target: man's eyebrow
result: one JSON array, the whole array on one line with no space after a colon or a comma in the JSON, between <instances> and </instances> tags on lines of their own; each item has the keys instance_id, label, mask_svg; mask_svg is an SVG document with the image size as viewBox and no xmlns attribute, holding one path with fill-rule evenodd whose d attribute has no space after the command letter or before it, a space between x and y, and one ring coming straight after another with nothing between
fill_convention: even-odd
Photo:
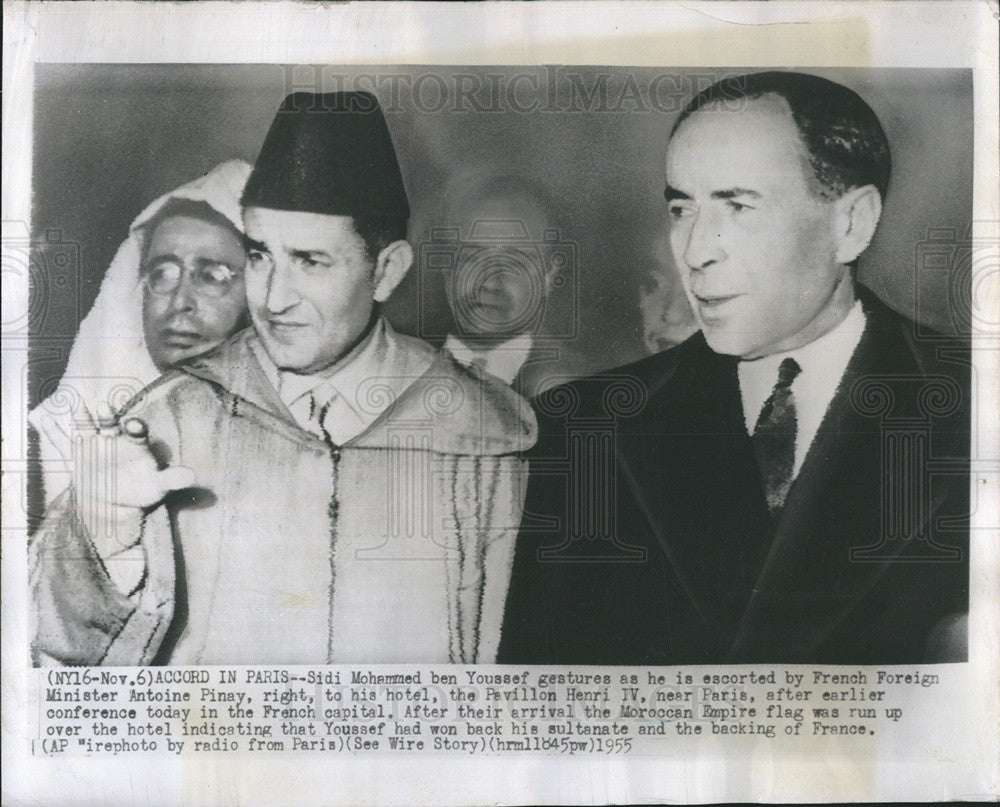
<instances>
[{"instance_id":1,"label":"man's eyebrow","mask_svg":"<svg viewBox=\"0 0 1000 807\"><path fill-rule=\"evenodd\" d=\"M244 247L247 251L251 250L263 252L267 252L266 246L261 242L244 235L243 239Z\"/></svg>"},{"instance_id":2,"label":"man's eyebrow","mask_svg":"<svg viewBox=\"0 0 1000 807\"><path fill-rule=\"evenodd\" d=\"M289 252L291 257L299 259L313 259L317 257L325 258L329 260L331 257L329 253L323 250L296 249Z\"/></svg>"},{"instance_id":3,"label":"man's eyebrow","mask_svg":"<svg viewBox=\"0 0 1000 807\"><path fill-rule=\"evenodd\" d=\"M761 198L762 194L754 190L738 187L730 189L715 191L711 193L711 198L716 199L729 199L748 196L757 199Z\"/></svg>"},{"instance_id":4,"label":"man's eyebrow","mask_svg":"<svg viewBox=\"0 0 1000 807\"><path fill-rule=\"evenodd\" d=\"M231 270L242 270L244 264L231 265L229 261L218 259L201 257L195 260L195 266L200 269L201 269L211 266L222 265Z\"/></svg>"},{"instance_id":5,"label":"man's eyebrow","mask_svg":"<svg viewBox=\"0 0 1000 807\"><path fill-rule=\"evenodd\" d=\"M144 271L148 269L154 264L165 262L172 262L182 266L183 262L180 257L172 253L153 253L145 256L142 261L140 269Z\"/></svg>"},{"instance_id":6,"label":"man's eyebrow","mask_svg":"<svg viewBox=\"0 0 1000 807\"><path fill-rule=\"evenodd\" d=\"M664 196L668 202L679 199L684 200L690 200L691 198L689 195L675 188L669 184L667 184L664 191Z\"/></svg>"}]
</instances>

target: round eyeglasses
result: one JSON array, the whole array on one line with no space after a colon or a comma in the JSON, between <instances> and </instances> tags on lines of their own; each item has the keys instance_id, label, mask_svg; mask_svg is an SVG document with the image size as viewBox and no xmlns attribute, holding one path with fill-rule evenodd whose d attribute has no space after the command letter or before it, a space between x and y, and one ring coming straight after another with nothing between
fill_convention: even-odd
<instances>
[{"instance_id":1,"label":"round eyeglasses","mask_svg":"<svg viewBox=\"0 0 1000 807\"><path fill-rule=\"evenodd\" d=\"M187 269L174 260L161 260L150 265L144 269L142 279L146 287L153 295L171 295L180 285L186 272L196 293L208 297L221 297L226 295L241 276L241 273L222 263L210 261L201 262Z\"/></svg>"}]
</instances>

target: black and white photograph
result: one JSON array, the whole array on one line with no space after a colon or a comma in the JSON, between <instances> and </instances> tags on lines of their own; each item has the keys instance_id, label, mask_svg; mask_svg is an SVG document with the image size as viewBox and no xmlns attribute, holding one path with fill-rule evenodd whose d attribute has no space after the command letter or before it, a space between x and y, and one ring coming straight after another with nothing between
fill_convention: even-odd
<instances>
[{"instance_id":1,"label":"black and white photograph","mask_svg":"<svg viewBox=\"0 0 1000 807\"><path fill-rule=\"evenodd\" d=\"M971 276L959 252L972 224L972 84L970 71L688 71L673 69L391 68L377 75L328 66L111 66L40 66L36 72L35 219L47 267L66 255L78 306L39 287L28 421L38 440L38 522L31 548L35 662L80 665L396 662L545 664L896 663L965 660L968 580Z\"/></svg>"},{"instance_id":2,"label":"black and white photograph","mask_svg":"<svg viewBox=\"0 0 1000 807\"><path fill-rule=\"evenodd\" d=\"M31 126L4 117L4 144L16 146L29 190L4 179L4 271L4 671L15 668L33 726L17 738L33 766L101 762L125 777L107 790L116 805L136 759L220 766L219 783L136 795L131 803L310 803L304 784L265 782L271 764L303 759L324 803L400 803L427 777L422 803L568 803L886 798L929 794L932 771L895 786L881 762L937 758L962 735L961 713L991 724L998 659L983 640L996 616L996 455L997 207L983 170L996 165L996 67L958 58L834 60L713 46L716 62L637 45L633 62L596 45L576 57L492 58L433 54L316 58L314 50L241 58L186 56L119 59L91 44L86 58L33 57L19 104ZM987 730L936 798L996 797L995 730ZM818 770L841 763L854 772L818 785L801 768L786 791L761 789L760 766L788 766L807 754ZM356 25L388 17L365 7L287 11L288 20ZM342 771L406 770L412 779L320 786L323 758ZM136 21L195 21L212 3L167 11L112 2ZM479 759L498 777L493 800L459 772ZM554 753L584 777L560 786ZM664 754L676 773L638 783ZM621 788L595 773L602 758L621 773ZM417 21L443 12L399 3Z\"/></svg>"}]
</instances>

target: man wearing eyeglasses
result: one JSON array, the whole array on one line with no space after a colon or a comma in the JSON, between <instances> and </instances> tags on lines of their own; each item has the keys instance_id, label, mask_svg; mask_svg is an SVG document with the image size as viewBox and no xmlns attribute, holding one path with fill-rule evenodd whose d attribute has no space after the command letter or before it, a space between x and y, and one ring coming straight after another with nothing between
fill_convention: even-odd
<instances>
[{"instance_id":1,"label":"man wearing eyeglasses","mask_svg":"<svg viewBox=\"0 0 1000 807\"><path fill-rule=\"evenodd\" d=\"M284 99L241 197L248 255L244 278L252 325L218 348L167 373L124 411L105 419L79 452L81 469L68 495L53 504L32 545L32 587L36 609L33 653L37 664L137 665L156 664L486 663L494 661L522 502L520 451L534 443L535 421L527 402L498 380L473 373L421 341L395 333L379 309L411 267L412 249L406 239L409 205L392 141L376 99L368 93L294 94ZM224 254L210 260L186 254L180 245L153 245L145 266L149 298L222 297L223 287L237 279ZM183 308L164 330L172 346L183 352L196 340Z\"/></svg>"},{"instance_id":2,"label":"man wearing eyeglasses","mask_svg":"<svg viewBox=\"0 0 1000 807\"><path fill-rule=\"evenodd\" d=\"M178 199L169 201L147 227L149 234L142 258L141 275L144 286L143 305L143 325L146 344L155 365L161 372L181 362L197 356L218 345L248 323L243 273L246 257L241 233L224 217L204 202Z\"/></svg>"}]
</instances>

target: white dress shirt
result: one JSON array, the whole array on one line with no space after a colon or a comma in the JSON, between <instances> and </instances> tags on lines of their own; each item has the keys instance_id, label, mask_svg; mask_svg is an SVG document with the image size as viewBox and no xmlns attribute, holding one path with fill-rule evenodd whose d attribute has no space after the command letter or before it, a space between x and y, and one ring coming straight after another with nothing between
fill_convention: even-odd
<instances>
[{"instance_id":1,"label":"white dress shirt","mask_svg":"<svg viewBox=\"0 0 1000 807\"><path fill-rule=\"evenodd\" d=\"M336 363L318 373L305 375L279 370L270 359L258 340L251 344L256 355L279 396L301 427L322 438L324 428L336 445L342 445L367 430L401 393L430 367L433 353L429 348L426 354L401 349L398 336L385 318L379 318L364 340ZM324 406L326 413L321 427L318 417Z\"/></svg>"},{"instance_id":2,"label":"white dress shirt","mask_svg":"<svg viewBox=\"0 0 1000 807\"><path fill-rule=\"evenodd\" d=\"M483 350L475 350L453 334L448 335L443 347L461 364L468 367L474 364L507 384L511 384L528 358L533 346L533 336L529 333L524 333Z\"/></svg>"},{"instance_id":3,"label":"white dress shirt","mask_svg":"<svg viewBox=\"0 0 1000 807\"><path fill-rule=\"evenodd\" d=\"M866 324L866 318L859 300L838 326L807 345L792 351L739 362L738 371L740 388L747 431L752 435L764 403L772 393L778 378L779 365L786 358L793 358L802 369L790 386L796 405L797 428L793 477L797 476L851 358L860 340Z\"/></svg>"}]
</instances>

